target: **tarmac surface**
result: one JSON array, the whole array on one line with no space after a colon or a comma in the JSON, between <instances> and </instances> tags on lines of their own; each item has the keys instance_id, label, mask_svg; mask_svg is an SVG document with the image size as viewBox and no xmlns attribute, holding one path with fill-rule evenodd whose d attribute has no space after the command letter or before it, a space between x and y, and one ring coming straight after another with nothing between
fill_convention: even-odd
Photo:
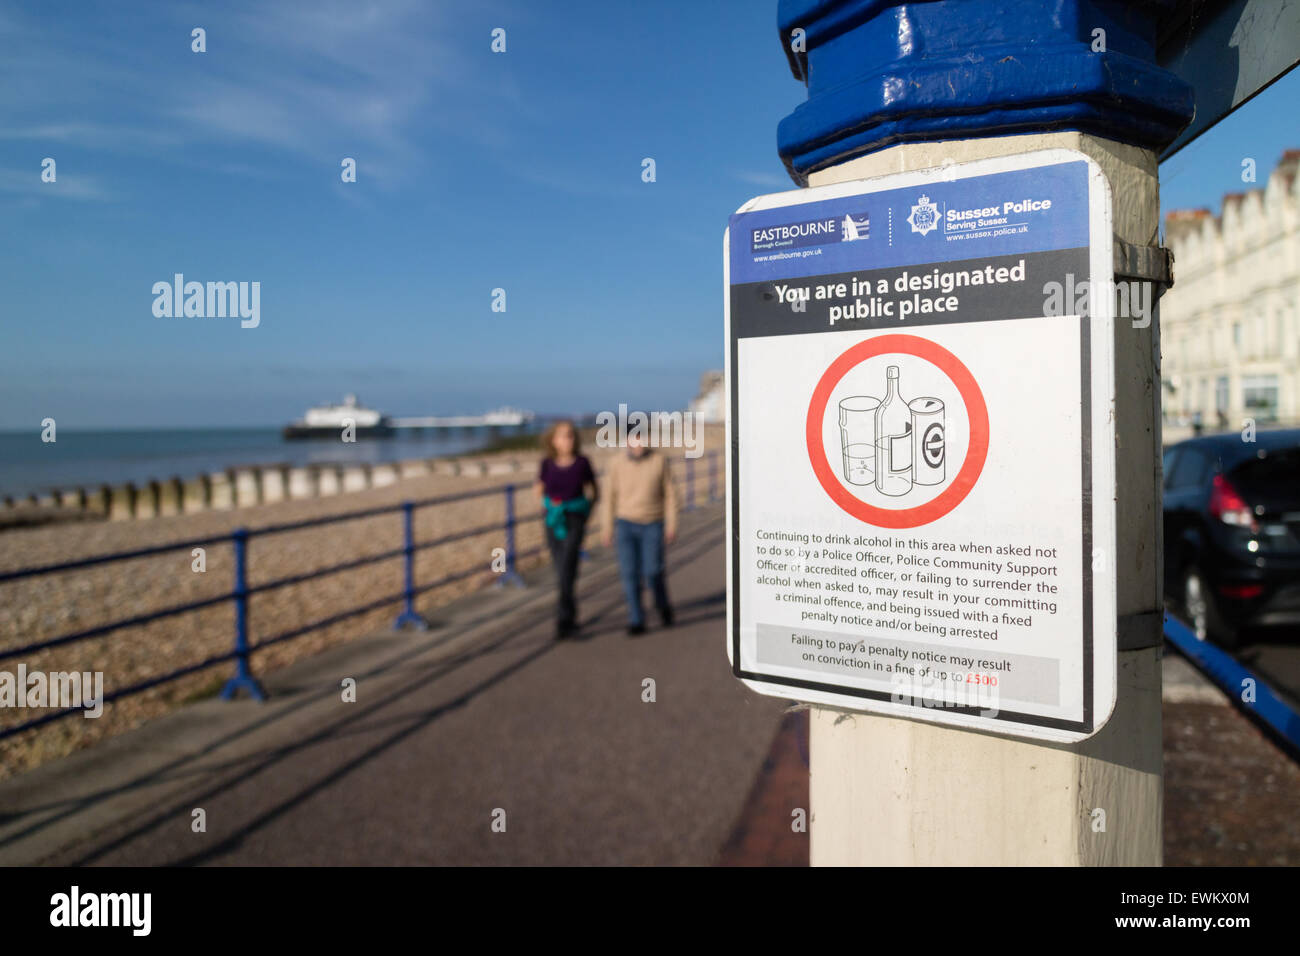
<instances>
[{"instance_id":1,"label":"tarmac surface","mask_svg":"<svg viewBox=\"0 0 1300 956\"><path fill-rule=\"evenodd\" d=\"M809 804L807 715L780 699L757 696L732 678L725 654L724 530L719 506L685 515L680 539L669 549L670 591L678 612L678 626L629 639L616 569L607 550L593 548L580 578L581 639L556 643L552 635L553 590L549 568L532 577L528 589L492 588L441 610L428 632L387 632L357 639L269 675L269 702L204 700L89 749L0 783L0 865L420 865L637 864L808 865L808 835L790 823ZM1164 661L1165 865L1294 865L1300 861L1300 769L1182 657L1167 648ZM342 701L341 683L356 680L356 703ZM207 829L195 832L199 810Z\"/></svg>"},{"instance_id":2,"label":"tarmac surface","mask_svg":"<svg viewBox=\"0 0 1300 956\"><path fill-rule=\"evenodd\" d=\"M268 677L269 702L204 700L106 743L0 784L0 863L145 865L716 864L745 808L788 703L755 695L732 678L725 653L724 530L718 506L688 514L667 558L678 626L629 639L614 564L597 550L581 570L579 607L585 633L577 641L554 641L549 568L526 589L496 588L442 610L431 631L365 636ZM356 703L342 702L341 681L356 679ZM194 832L200 809L207 832Z\"/></svg>"}]
</instances>

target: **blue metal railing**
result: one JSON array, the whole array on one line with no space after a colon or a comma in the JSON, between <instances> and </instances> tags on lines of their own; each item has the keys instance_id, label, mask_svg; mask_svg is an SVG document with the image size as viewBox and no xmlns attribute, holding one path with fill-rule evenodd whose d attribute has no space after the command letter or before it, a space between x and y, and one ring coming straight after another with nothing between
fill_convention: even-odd
<instances>
[{"instance_id":1,"label":"blue metal railing","mask_svg":"<svg viewBox=\"0 0 1300 956\"><path fill-rule=\"evenodd\" d=\"M233 547L234 571L231 591L11 648L0 648L0 662L233 601L235 612L234 649L105 694L101 703L107 704L231 660L235 662L235 673L223 686L220 697L231 700L242 688L255 699L264 701L266 694L252 669L252 655L266 648L365 613L401 602L403 608L394 621L394 629L409 625L422 629L428 625L415 609L416 596L489 570L478 564L417 586L413 562L416 552L500 530L504 535L505 569L500 578L522 584L517 561L544 550L544 544L518 553L515 532L519 526L543 519L543 510L520 517L516 514L515 491L532 482L503 485L252 529L240 528L228 533L58 563L0 572L0 584L178 551L229 543ZM402 516L403 547L250 586L248 582L248 550L251 539L401 512ZM248 604L250 596L399 557L403 557L403 590L255 642L250 642ZM504 519L417 543L414 532L414 511L499 494L503 496ZM55 710L11 727L0 729L0 740L82 711L79 706ZM675 469L674 481L685 484L686 510L695 509L693 458L686 458L685 475ZM709 502L716 500L715 461L717 450L706 452L710 465Z\"/></svg>"},{"instance_id":2,"label":"blue metal railing","mask_svg":"<svg viewBox=\"0 0 1300 956\"><path fill-rule=\"evenodd\" d=\"M1300 756L1300 716L1257 675L1242 664L1237 658L1207 641L1198 640L1194 632L1182 622L1166 613L1164 619L1164 637L1172 644L1246 712L1260 721L1284 742L1295 756Z\"/></svg>"}]
</instances>

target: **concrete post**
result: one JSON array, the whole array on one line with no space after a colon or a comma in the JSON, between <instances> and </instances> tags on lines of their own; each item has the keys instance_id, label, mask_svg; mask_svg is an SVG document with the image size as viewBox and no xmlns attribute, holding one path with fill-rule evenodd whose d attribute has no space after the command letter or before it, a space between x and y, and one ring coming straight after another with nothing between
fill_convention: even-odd
<instances>
[{"instance_id":1,"label":"concrete post","mask_svg":"<svg viewBox=\"0 0 1300 956\"><path fill-rule=\"evenodd\" d=\"M319 466L318 475L318 496L330 496L342 493L341 472L336 466L328 465Z\"/></svg>"},{"instance_id":2,"label":"concrete post","mask_svg":"<svg viewBox=\"0 0 1300 956\"><path fill-rule=\"evenodd\" d=\"M109 516L110 520L126 520L135 517L137 491L134 485L129 483L112 488Z\"/></svg>"},{"instance_id":3,"label":"concrete post","mask_svg":"<svg viewBox=\"0 0 1300 956\"><path fill-rule=\"evenodd\" d=\"M151 480L138 492L135 503L135 518L151 518L159 516L160 511L162 490L159 481Z\"/></svg>"},{"instance_id":4,"label":"concrete post","mask_svg":"<svg viewBox=\"0 0 1300 956\"><path fill-rule=\"evenodd\" d=\"M287 497L287 466L279 465L265 466L260 471L260 478L262 493L262 503L272 503L280 501Z\"/></svg>"},{"instance_id":5,"label":"concrete post","mask_svg":"<svg viewBox=\"0 0 1300 956\"><path fill-rule=\"evenodd\" d=\"M209 509L211 501L211 480L209 475L201 475L183 484L182 496L183 500L182 509L184 513L199 513Z\"/></svg>"},{"instance_id":6,"label":"concrete post","mask_svg":"<svg viewBox=\"0 0 1300 956\"><path fill-rule=\"evenodd\" d=\"M88 506L88 510L95 514L106 518L110 516L112 501L112 489L107 485L101 485L91 496Z\"/></svg>"},{"instance_id":7,"label":"concrete post","mask_svg":"<svg viewBox=\"0 0 1300 956\"><path fill-rule=\"evenodd\" d=\"M366 490L370 485L370 475L371 469L369 465L364 463L344 467L342 475L342 492L350 492Z\"/></svg>"},{"instance_id":8,"label":"concrete post","mask_svg":"<svg viewBox=\"0 0 1300 956\"><path fill-rule=\"evenodd\" d=\"M262 499L261 495L262 489L260 470L255 467L237 468L234 473L233 489L235 506L241 508L255 506L261 503Z\"/></svg>"},{"instance_id":9,"label":"concrete post","mask_svg":"<svg viewBox=\"0 0 1300 956\"><path fill-rule=\"evenodd\" d=\"M313 498L317 496L317 478L316 471L309 466L291 468L288 473L287 485L289 497L293 499Z\"/></svg>"},{"instance_id":10,"label":"concrete post","mask_svg":"<svg viewBox=\"0 0 1300 956\"><path fill-rule=\"evenodd\" d=\"M227 470L226 472L214 472L209 475L210 483L210 506L215 510L228 510L235 507L233 475Z\"/></svg>"},{"instance_id":11,"label":"concrete post","mask_svg":"<svg viewBox=\"0 0 1300 956\"><path fill-rule=\"evenodd\" d=\"M181 513L183 509L184 495L183 483L180 478L175 476L160 484L158 507L158 515L163 516L173 516Z\"/></svg>"},{"instance_id":12,"label":"concrete post","mask_svg":"<svg viewBox=\"0 0 1300 956\"><path fill-rule=\"evenodd\" d=\"M953 729L905 719L813 709L811 724L811 858L813 865L1159 865L1162 858L1160 450L1158 318L1144 324L1116 317L1117 555L1109 572L1117 576L1119 622L1118 703L1109 723L1094 737L1075 745L1055 745ZM781 124L780 151L796 182L821 185L1059 146L1086 153L1100 165L1111 186L1116 237L1136 245L1154 245L1158 235L1157 152L1190 117L1190 91L1154 65L1156 3L1133 3L1123 12L1089 0L884 4L866 21L844 28L846 4L782 1L781 35L796 77L809 80L809 100Z\"/></svg>"},{"instance_id":13,"label":"concrete post","mask_svg":"<svg viewBox=\"0 0 1300 956\"><path fill-rule=\"evenodd\" d=\"M57 494L59 508L65 511L85 511L86 507L87 497L85 490L80 488L65 490L60 490Z\"/></svg>"},{"instance_id":14,"label":"concrete post","mask_svg":"<svg viewBox=\"0 0 1300 956\"><path fill-rule=\"evenodd\" d=\"M405 479L415 477L422 477L430 473L431 470L427 461L421 459L402 461L399 466L400 472L400 478Z\"/></svg>"}]
</instances>

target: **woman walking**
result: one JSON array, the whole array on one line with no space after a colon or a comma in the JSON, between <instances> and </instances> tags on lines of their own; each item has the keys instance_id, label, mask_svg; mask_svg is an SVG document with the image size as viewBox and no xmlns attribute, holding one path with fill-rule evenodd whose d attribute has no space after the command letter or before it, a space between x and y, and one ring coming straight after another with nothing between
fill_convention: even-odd
<instances>
[{"instance_id":1,"label":"woman walking","mask_svg":"<svg viewBox=\"0 0 1300 956\"><path fill-rule=\"evenodd\" d=\"M573 421L564 420L553 424L542 437L546 455L541 464L535 490L545 508L545 530L547 542L558 577L559 593L555 636L557 640L572 636L578 629L575 589L583 536L590 511L598 496L596 477L589 460L581 454L578 433Z\"/></svg>"}]
</instances>

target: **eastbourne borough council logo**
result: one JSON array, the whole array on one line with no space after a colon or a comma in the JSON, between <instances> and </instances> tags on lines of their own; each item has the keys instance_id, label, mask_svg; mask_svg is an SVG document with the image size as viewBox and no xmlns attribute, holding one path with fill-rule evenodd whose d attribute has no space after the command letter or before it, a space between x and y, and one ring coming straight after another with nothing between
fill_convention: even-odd
<instances>
[{"instance_id":1,"label":"eastbourne borough council logo","mask_svg":"<svg viewBox=\"0 0 1300 956\"><path fill-rule=\"evenodd\" d=\"M936 229L939 221L939 210L937 204L933 203L927 195L922 195L916 204L911 207L911 213L907 219L913 231L923 236Z\"/></svg>"},{"instance_id":2,"label":"eastbourne borough council logo","mask_svg":"<svg viewBox=\"0 0 1300 956\"><path fill-rule=\"evenodd\" d=\"M841 225L841 241L846 242L862 240L869 238L869 217L866 213L860 217L856 217L850 213L846 213Z\"/></svg>"}]
</instances>

